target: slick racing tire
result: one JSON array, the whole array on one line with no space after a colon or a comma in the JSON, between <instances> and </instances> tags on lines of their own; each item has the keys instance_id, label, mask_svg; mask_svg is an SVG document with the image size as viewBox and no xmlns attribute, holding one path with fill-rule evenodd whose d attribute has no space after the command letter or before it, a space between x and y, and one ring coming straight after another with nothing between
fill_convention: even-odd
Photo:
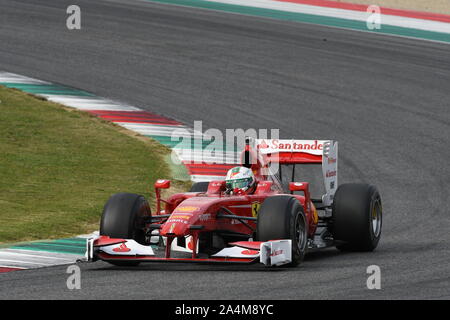
<instances>
[{"instance_id":1,"label":"slick racing tire","mask_svg":"<svg viewBox=\"0 0 450 320\"><path fill-rule=\"evenodd\" d=\"M266 241L280 239L292 239L292 262L286 266L298 266L303 260L307 250L308 236L308 226L304 211L302 206L296 198L288 195L280 195L267 198L263 203L258 213L257 226L256 234L258 241Z\"/></svg>"},{"instance_id":2,"label":"slick racing tire","mask_svg":"<svg viewBox=\"0 0 450 320\"><path fill-rule=\"evenodd\" d=\"M118 193L113 195L112 195L105 205L103 211L100 226L100 235L104 235L113 238L132 239L141 244L145 244L145 233L143 229L145 225L144 218L151 216L151 213L149 205L146 199L140 195L128 193ZM129 266L138 265L140 262L128 261L115 261L110 263L115 265L124 266Z\"/></svg>"},{"instance_id":3,"label":"slick racing tire","mask_svg":"<svg viewBox=\"0 0 450 320\"><path fill-rule=\"evenodd\" d=\"M189 191L190 192L207 192L209 184L209 182L197 182L192 185Z\"/></svg>"},{"instance_id":4,"label":"slick racing tire","mask_svg":"<svg viewBox=\"0 0 450 320\"><path fill-rule=\"evenodd\" d=\"M336 247L342 251L373 251L377 246L381 236L382 218L382 206L380 194L375 186L357 183L351 183L339 186L335 194L332 209L332 218L331 231L334 239L340 242Z\"/></svg>"}]
</instances>

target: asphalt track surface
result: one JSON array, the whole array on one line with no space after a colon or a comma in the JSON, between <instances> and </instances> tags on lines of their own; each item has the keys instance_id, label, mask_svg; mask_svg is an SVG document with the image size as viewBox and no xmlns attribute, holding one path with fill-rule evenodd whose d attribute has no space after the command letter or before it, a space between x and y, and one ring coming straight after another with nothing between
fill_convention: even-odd
<instances>
[{"instance_id":1,"label":"asphalt track surface","mask_svg":"<svg viewBox=\"0 0 450 320\"><path fill-rule=\"evenodd\" d=\"M377 185L382 195L384 210L383 236L378 248L374 253L341 253L333 249L310 255L300 268L268 270L258 266L217 266L182 264L150 264L134 269L120 269L101 262L82 265L82 290L69 291L66 286L66 267L54 267L0 274L0 298L71 299L85 298L250 299L355 299L450 298L450 223L448 207L450 167L449 163L450 45L338 29L137 1L76 1L82 9L82 31L68 31L65 26L65 10L72 1L34 0L4 1L0 0L0 69L76 87L132 104L192 124L192 120L204 120L204 128L281 128L281 137L312 138L333 138L340 141L340 182L363 181ZM373 264L380 266L382 273L382 290L368 290L366 268Z\"/></svg>"}]
</instances>

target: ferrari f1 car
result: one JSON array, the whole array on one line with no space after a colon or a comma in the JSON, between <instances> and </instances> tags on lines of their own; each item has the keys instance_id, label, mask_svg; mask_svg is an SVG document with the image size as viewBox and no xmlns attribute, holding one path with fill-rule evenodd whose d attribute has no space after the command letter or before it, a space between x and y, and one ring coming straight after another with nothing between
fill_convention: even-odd
<instances>
[{"instance_id":1,"label":"ferrari f1 car","mask_svg":"<svg viewBox=\"0 0 450 320\"><path fill-rule=\"evenodd\" d=\"M88 261L102 260L118 266L132 266L144 262L175 262L236 263L247 264L260 262L268 266L288 265L295 266L301 262L307 252L334 246L343 251L371 251L375 249L380 239L382 223L382 205L380 195L375 186L357 183L337 185L338 142L329 140L247 140L240 159L243 167L251 168L255 176L256 188L251 194L237 194L226 192L226 182L221 180L195 183L189 192L175 194L163 200L160 190L170 188L170 180L157 180L155 184L156 212L152 213L148 202L143 196L129 193L119 193L112 196L105 205L100 224L100 235L88 240L86 253ZM294 173L288 182L279 171L288 166L294 172L296 165L321 164L325 192L319 199L311 196L309 182L293 181Z\"/></svg>"}]
</instances>

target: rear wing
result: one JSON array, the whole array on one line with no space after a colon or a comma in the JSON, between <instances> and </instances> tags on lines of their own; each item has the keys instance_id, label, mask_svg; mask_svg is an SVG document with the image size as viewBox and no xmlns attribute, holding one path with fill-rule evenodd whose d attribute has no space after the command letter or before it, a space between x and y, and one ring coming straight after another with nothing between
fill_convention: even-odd
<instances>
[{"instance_id":1,"label":"rear wing","mask_svg":"<svg viewBox=\"0 0 450 320\"><path fill-rule=\"evenodd\" d=\"M322 198L322 202L326 207L332 204L334 195L338 185L337 171L338 167L338 142L331 140L296 140L292 139L288 140L278 139L256 139L254 142L254 147L259 155L264 158L266 163L293 164L322 164L322 171L326 193Z\"/></svg>"}]
</instances>

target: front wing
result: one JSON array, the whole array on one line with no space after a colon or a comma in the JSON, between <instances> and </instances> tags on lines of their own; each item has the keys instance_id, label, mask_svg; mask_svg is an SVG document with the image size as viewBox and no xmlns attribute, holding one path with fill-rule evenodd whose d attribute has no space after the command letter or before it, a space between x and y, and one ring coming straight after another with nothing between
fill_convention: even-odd
<instances>
[{"instance_id":1,"label":"front wing","mask_svg":"<svg viewBox=\"0 0 450 320\"><path fill-rule=\"evenodd\" d=\"M102 260L108 262L122 261L137 262L183 262L206 263L221 263L244 264L250 264L259 262L267 266L277 266L287 264L292 261L291 250L291 240L276 240L264 242L250 241L243 241L230 243L231 246L223 249L213 255L206 257L170 257L160 256L150 245L142 245L131 239L115 239L104 236L92 238L87 240L86 257L88 261Z\"/></svg>"}]
</instances>

